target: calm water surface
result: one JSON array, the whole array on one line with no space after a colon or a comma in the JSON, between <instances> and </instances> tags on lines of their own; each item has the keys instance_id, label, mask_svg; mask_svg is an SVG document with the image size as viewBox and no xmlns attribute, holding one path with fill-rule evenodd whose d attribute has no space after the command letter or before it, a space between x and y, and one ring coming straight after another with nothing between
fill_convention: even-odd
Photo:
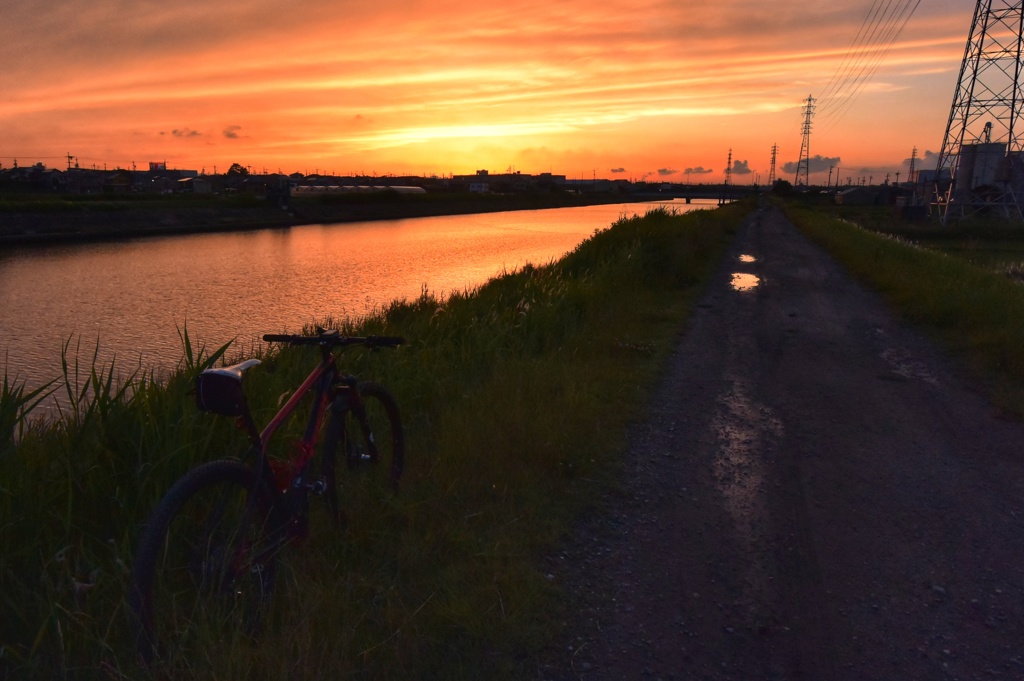
<instances>
[{"instance_id":1,"label":"calm water surface","mask_svg":"<svg viewBox=\"0 0 1024 681\"><path fill-rule=\"evenodd\" d=\"M330 317L360 316L395 299L415 299L424 287L438 296L478 286L494 276L527 263L543 264L561 257L587 237L621 217L642 214L658 204L614 204L602 206L297 227L289 229L151 238L119 242L0 251L0 356L5 356L8 373L31 386L59 377L61 345L69 339L87 365L98 343L100 362L128 371L140 365L159 372L174 366L182 354L177 329L187 322L190 335L212 349L233 338L243 349L266 332L299 332L304 324ZM711 205L670 203L679 210L707 208Z\"/></svg>"}]
</instances>

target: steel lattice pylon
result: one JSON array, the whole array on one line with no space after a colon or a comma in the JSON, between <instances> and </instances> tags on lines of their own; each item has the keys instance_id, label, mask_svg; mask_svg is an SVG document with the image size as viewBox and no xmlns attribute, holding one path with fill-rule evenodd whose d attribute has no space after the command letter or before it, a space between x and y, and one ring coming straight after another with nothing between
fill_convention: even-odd
<instances>
[{"instance_id":1,"label":"steel lattice pylon","mask_svg":"<svg viewBox=\"0 0 1024 681\"><path fill-rule=\"evenodd\" d=\"M815 109L815 99L809 95L803 108L804 121L802 127L802 138L800 154L796 173L795 186L809 186L810 146L810 136L812 128L812 120ZM803 175L803 184L801 185L801 175Z\"/></svg>"},{"instance_id":2,"label":"steel lattice pylon","mask_svg":"<svg viewBox=\"0 0 1024 681\"><path fill-rule=\"evenodd\" d=\"M979 212L992 213L1020 220L1024 218L1021 207L1024 202L1024 156L1021 152L1022 72L1022 51L1024 32L1024 2L1010 2L1006 0L978 0L975 11L936 169L933 201L943 222Z\"/></svg>"}]
</instances>

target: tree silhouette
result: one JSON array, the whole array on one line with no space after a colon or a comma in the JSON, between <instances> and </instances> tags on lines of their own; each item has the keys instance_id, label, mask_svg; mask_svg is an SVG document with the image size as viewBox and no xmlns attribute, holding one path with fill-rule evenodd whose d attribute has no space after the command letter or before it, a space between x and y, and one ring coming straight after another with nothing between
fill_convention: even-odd
<instances>
[{"instance_id":1,"label":"tree silhouette","mask_svg":"<svg viewBox=\"0 0 1024 681\"><path fill-rule=\"evenodd\" d=\"M248 169L244 166L238 163L233 163L227 171L226 175L236 175L245 176L249 175Z\"/></svg>"}]
</instances>

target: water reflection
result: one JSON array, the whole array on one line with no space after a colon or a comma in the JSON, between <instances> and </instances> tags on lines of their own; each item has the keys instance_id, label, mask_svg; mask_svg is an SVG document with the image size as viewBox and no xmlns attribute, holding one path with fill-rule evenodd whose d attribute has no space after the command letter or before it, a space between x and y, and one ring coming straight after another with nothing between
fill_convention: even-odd
<instances>
[{"instance_id":1,"label":"water reflection","mask_svg":"<svg viewBox=\"0 0 1024 681\"><path fill-rule=\"evenodd\" d=\"M741 254L739 257L739 261L745 263L754 263L758 261L754 256L747 254Z\"/></svg>"},{"instance_id":2,"label":"water reflection","mask_svg":"<svg viewBox=\"0 0 1024 681\"><path fill-rule=\"evenodd\" d=\"M746 273L732 273L731 285L735 291L750 291L755 289L760 283L760 278L754 274Z\"/></svg>"},{"instance_id":3,"label":"water reflection","mask_svg":"<svg viewBox=\"0 0 1024 681\"><path fill-rule=\"evenodd\" d=\"M176 327L187 322L191 336L212 348L237 337L236 349L244 350L263 332L299 331L304 324L328 317L358 317L395 299L416 298L425 286L438 296L475 287L506 270L513 270L529 262L538 265L557 259L594 233L621 218L643 214L665 203L624 203L573 208L294 227L290 229L148 238L131 241L1 250L0 263L0 356L10 373L32 386L58 377L62 342L72 337L81 341L81 360L87 364L99 344L98 359L103 365L115 359L119 369L167 369L182 355ZM710 208L713 204L668 203L677 212Z\"/></svg>"}]
</instances>

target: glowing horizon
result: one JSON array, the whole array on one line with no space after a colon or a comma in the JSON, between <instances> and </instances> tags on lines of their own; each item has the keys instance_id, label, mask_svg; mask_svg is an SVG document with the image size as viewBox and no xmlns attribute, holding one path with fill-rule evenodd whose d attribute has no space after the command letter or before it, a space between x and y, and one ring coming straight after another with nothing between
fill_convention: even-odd
<instances>
[{"instance_id":1,"label":"glowing horizon","mask_svg":"<svg viewBox=\"0 0 1024 681\"><path fill-rule=\"evenodd\" d=\"M115 0L98 0L74 11L26 3L9 6L0 33L0 53L7 68L0 75L0 162L62 167L69 152L85 166L125 167L166 160L170 167L202 169L234 163L289 172L317 167L338 173L467 174L481 168L609 177L655 176L679 182L694 172L704 181L721 180L729 148L740 165L732 180L767 179L772 144L780 145L776 176L799 155L801 107L807 96L822 92L839 69L872 3L865 1L837 7L823 0L757 5L731 0L708 7L664 0L550 3L514 0L493 8L460 1L373 6L352 2L329 3L282 12L279 4L258 0L184 10ZM848 103L843 97L818 102L810 153L841 162L844 177L900 172L915 146L922 159L940 146L972 10L944 0L920 7L877 70Z\"/></svg>"}]
</instances>

